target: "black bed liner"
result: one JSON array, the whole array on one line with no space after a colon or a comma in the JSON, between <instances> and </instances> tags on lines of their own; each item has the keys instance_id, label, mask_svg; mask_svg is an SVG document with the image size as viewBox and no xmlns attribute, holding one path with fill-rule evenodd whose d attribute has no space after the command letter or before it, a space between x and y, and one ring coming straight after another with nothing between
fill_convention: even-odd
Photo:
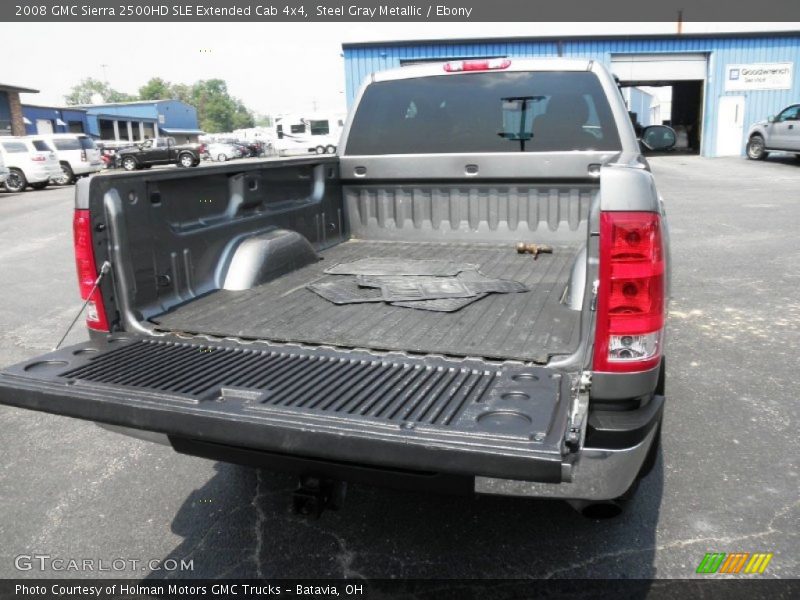
<instances>
[{"instance_id":1,"label":"black bed liner","mask_svg":"<svg viewBox=\"0 0 800 600\"><path fill-rule=\"evenodd\" d=\"M455 360L282 345L128 335L87 342L18 364L0 373L0 403L166 434L176 437L292 455L431 472L492 476L552 482L561 481L566 421L570 403L570 376L541 367L473 360Z\"/></svg>"},{"instance_id":2,"label":"black bed liner","mask_svg":"<svg viewBox=\"0 0 800 600\"><path fill-rule=\"evenodd\" d=\"M299 343L500 359L512 359L545 363L551 355L572 353L578 346L580 311L571 310L560 302L577 248L556 247L554 254L542 256L536 261L529 255L517 255L513 244L442 243L350 240L322 252L323 260L253 289L241 291L220 290L194 300L152 320L160 330ZM376 303L336 306L306 288L307 284L333 277L322 272L328 267L366 257L394 257L406 259L441 259L477 264L485 276L519 281L530 288L530 292L514 294L492 294L454 313L438 313Z\"/></svg>"}]
</instances>

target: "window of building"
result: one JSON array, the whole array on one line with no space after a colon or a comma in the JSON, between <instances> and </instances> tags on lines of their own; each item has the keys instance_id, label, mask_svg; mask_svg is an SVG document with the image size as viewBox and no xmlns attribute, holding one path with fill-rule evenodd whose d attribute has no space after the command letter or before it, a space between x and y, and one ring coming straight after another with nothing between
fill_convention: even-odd
<instances>
[{"instance_id":1,"label":"window of building","mask_svg":"<svg viewBox=\"0 0 800 600\"><path fill-rule=\"evenodd\" d=\"M118 121L119 139L127 141L132 141L129 130L129 121Z\"/></svg>"},{"instance_id":2,"label":"window of building","mask_svg":"<svg viewBox=\"0 0 800 600\"><path fill-rule=\"evenodd\" d=\"M68 123L68 133L84 133L84 127L82 121L78 121L70 120Z\"/></svg>"},{"instance_id":3,"label":"window of building","mask_svg":"<svg viewBox=\"0 0 800 600\"><path fill-rule=\"evenodd\" d=\"M144 135L145 139L151 139L156 137L155 124L151 122L144 122Z\"/></svg>"},{"instance_id":4,"label":"window of building","mask_svg":"<svg viewBox=\"0 0 800 600\"><path fill-rule=\"evenodd\" d=\"M100 119L99 122L100 138L104 140L115 140L114 122L112 120Z\"/></svg>"}]
</instances>

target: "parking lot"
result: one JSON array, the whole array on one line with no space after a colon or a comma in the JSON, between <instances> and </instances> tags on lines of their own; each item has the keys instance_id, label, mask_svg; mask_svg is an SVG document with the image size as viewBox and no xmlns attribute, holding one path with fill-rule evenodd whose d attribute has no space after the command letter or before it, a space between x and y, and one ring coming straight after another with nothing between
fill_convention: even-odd
<instances>
[{"instance_id":1,"label":"parking lot","mask_svg":"<svg viewBox=\"0 0 800 600\"><path fill-rule=\"evenodd\" d=\"M310 522L290 512L291 477L179 455L168 448L120 436L85 422L0 406L0 497L6 517L0 521L0 576L80 576L86 573L17 571L15 556L36 553L65 558L160 560L171 558L194 561L183 577L393 577L448 578L565 577L690 578L706 552L774 552L765 577L799 578L800 460L797 441L798 405L794 389L800 343L800 234L800 164L791 158L754 162L738 158L710 159L677 156L651 159L670 220L673 266L668 345L667 403L662 456L625 514L615 519L592 522L560 502L485 497L463 498L351 486L344 509ZM52 349L79 308L71 236L72 187L0 195L0 366ZM162 577L177 573L140 567L133 571L99 572L97 576ZM72 344L87 336L79 323L66 342Z\"/></svg>"}]
</instances>

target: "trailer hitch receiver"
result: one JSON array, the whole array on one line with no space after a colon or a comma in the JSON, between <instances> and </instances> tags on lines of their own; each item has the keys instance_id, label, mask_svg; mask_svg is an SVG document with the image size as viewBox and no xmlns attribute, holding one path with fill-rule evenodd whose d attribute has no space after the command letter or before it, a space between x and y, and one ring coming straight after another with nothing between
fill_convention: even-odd
<instances>
[{"instance_id":1,"label":"trailer hitch receiver","mask_svg":"<svg viewBox=\"0 0 800 600\"><path fill-rule=\"evenodd\" d=\"M320 517L325 509L337 510L343 506L347 487L346 482L325 479L309 476L301 476L297 489L293 493L292 507L296 514L316 519Z\"/></svg>"}]
</instances>

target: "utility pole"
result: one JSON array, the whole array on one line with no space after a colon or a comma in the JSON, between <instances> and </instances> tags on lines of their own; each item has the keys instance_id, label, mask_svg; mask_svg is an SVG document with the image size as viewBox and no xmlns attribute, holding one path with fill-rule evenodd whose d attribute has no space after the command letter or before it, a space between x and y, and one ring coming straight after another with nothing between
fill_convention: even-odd
<instances>
[{"instance_id":1,"label":"utility pole","mask_svg":"<svg viewBox=\"0 0 800 600\"><path fill-rule=\"evenodd\" d=\"M109 65L107 64L102 64L100 65L103 71L103 81L104 83L108 83L106 69Z\"/></svg>"}]
</instances>

